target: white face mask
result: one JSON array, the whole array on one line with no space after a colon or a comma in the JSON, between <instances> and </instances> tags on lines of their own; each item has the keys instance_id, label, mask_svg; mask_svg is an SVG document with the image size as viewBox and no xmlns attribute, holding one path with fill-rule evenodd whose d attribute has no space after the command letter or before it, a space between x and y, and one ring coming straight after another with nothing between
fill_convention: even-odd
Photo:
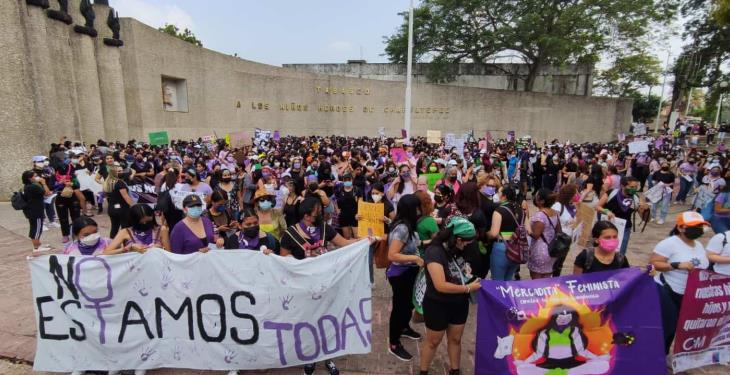
<instances>
[{"instance_id":1,"label":"white face mask","mask_svg":"<svg viewBox=\"0 0 730 375\"><path fill-rule=\"evenodd\" d=\"M381 201L382 197L382 195L378 194L374 194L370 196L372 196L373 202L377 203Z\"/></svg>"},{"instance_id":2,"label":"white face mask","mask_svg":"<svg viewBox=\"0 0 730 375\"><path fill-rule=\"evenodd\" d=\"M50 163L48 162L50 161L44 161L43 164L44 167L48 167Z\"/></svg>"},{"instance_id":3,"label":"white face mask","mask_svg":"<svg viewBox=\"0 0 730 375\"><path fill-rule=\"evenodd\" d=\"M493 202L498 204L501 203L501 194L497 192L492 197Z\"/></svg>"},{"instance_id":4,"label":"white face mask","mask_svg":"<svg viewBox=\"0 0 730 375\"><path fill-rule=\"evenodd\" d=\"M87 246L92 246L96 245L99 241L101 236L97 233L93 233L84 237L79 240L80 242L81 243Z\"/></svg>"},{"instance_id":5,"label":"white face mask","mask_svg":"<svg viewBox=\"0 0 730 375\"><path fill-rule=\"evenodd\" d=\"M35 162L34 164L35 168L40 169L41 169L45 166L44 162Z\"/></svg>"}]
</instances>

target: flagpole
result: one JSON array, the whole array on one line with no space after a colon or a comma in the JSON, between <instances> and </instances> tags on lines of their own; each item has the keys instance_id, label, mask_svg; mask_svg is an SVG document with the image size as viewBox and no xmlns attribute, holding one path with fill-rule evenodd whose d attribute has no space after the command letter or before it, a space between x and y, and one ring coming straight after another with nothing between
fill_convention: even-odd
<instances>
[{"instance_id":1,"label":"flagpole","mask_svg":"<svg viewBox=\"0 0 730 375\"><path fill-rule=\"evenodd\" d=\"M414 15L413 4L413 0L410 0L408 27L408 37L407 60L407 74L406 81L405 104L404 129L406 130L406 136L404 141L405 145L410 143L411 131L411 108L412 76L412 65L413 43L413 19Z\"/></svg>"}]
</instances>

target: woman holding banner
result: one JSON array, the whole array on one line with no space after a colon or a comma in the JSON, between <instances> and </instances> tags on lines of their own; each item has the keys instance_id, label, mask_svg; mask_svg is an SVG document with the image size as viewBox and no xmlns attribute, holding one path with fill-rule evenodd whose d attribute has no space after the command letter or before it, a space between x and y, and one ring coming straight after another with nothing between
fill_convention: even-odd
<instances>
[{"instance_id":1,"label":"woman holding banner","mask_svg":"<svg viewBox=\"0 0 730 375\"><path fill-rule=\"evenodd\" d=\"M427 285L423 305L426 330L426 339L422 347L420 362L420 375L428 374L429 367L436 351L445 334L447 338L447 349L450 367L449 375L458 375L460 371L461 339L469 310L469 293L476 291L481 287L479 278L473 279L469 273L469 267L462 255L465 248L476 239L477 235L474 225L464 218L458 216L451 219L444 229L436 235L431 244L426 250L424 261L426 265L426 279Z\"/></svg>"},{"instance_id":2,"label":"woman holding banner","mask_svg":"<svg viewBox=\"0 0 730 375\"><path fill-rule=\"evenodd\" d=\"M677 218L676 225L670 234L672 236L660 241L655 247L649 262L657 272L655 279L659 293L666 354L668 354L675 335L677 323L689 272L696 268L705 269L710 265L702 244L697 240L704 234L704 227L709 225L698 212L687 211L679 214Z\"/></svg>"},{"instance_id":3,"label":"woman holding banner","mask_svg":"<svg viewBox=\"0 0 730 375\"><path fill-rule=\"evenodd\" d=\"M620 269L629 267L628 259L617 250L619 245L618 230L614 224L609 221L598 221L593 227L591 232L593 240L593 246L583 250L576 258L574 262L574 269L573 274L580 274Z\"/></svg>"},{"instance_id":4,"label":"woman holding banner","mask_svg":"<svg viewBox=\"0 0 730 375\"><path fill-rule=\"evenodd\" d=\"M120 231L103 252L106 255L118 254L133 251L144 253L148 248L153 247L161 248L170 251L169 229L165 226L158 223L157 220L161 221L161 216L157 216L151 207L146 204L136 204L130 208L130 216L129 220L131 227Z\"/></svg>"}]
</instances>

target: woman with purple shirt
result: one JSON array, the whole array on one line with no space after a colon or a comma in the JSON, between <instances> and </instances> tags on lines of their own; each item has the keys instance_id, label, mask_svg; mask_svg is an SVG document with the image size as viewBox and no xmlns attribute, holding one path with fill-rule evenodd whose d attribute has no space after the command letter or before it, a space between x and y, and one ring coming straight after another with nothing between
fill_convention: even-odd
<instances>
[{"instance_id":1,"label":"woman with purple shirt","mask_svg":"<svg viewBox=\"0 0 730 375\"><path fill-rule=\"evenodd\" d=\"M131 207L129 221L132 227L121 230L104 251L104 255L110 255L124 253L132 251L143 253L149 248L155 247L170 250L169 230L166 226L158 224L154 211L146 204L137 204Z\"/></svg>"},{"instance_id":2,"label":"woman with purple shirt","mask_svg":"<svg viewBox=\"0 0 730 375\"><path fill-rule=\"evenodd\" d=\"M98 232L98 224L92 219L88 217L82 216L74 219L72 226L72 232L74 240L68 243L64 250L64 254L69 255L100 255L111 241L107 238L102 238Z\"/></svg>"},{"instance_id":3,"label":"woman with purple shirt","mask_svg":"<svg viewBox=\"0 0 730 375\"><path fill-rule=\"evenodd\" d=\"M680 202L684 205L686 202L686 198L690 190L693 186L695 181L695 176L698 170L694 158L690 158L681 164L678 169L680 179L680 189L675 199L675 202Z\"/></svg>"},{"instance_id":4,"label":"woman with purple shirt","mask_svg":"<svg viewBox=\"0 0 730 375\"><path fill-rule=\"evenodd\" d=\"M184 198L183 203L183 209L186 215L184 219L176 224L171 233L170 238L170 248L173 253L182 254L190 254L196 252L208 252L210 244L214 244L219 248L224 248L224 240L220 238L216 240L212 223L208 218L202 217L203 209L203 203L198 195L192 194Z\"/></svg>"}]
</instances>

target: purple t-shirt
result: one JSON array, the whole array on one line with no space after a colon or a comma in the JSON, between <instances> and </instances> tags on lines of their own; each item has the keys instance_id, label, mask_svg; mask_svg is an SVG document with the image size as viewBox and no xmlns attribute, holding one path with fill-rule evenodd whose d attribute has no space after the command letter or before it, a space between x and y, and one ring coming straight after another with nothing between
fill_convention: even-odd
<instances>
[{"instance_id":1,"label":"purple t-shirt","mask_svg":"<svg viewBox=\"0 0 730 375\"><path fill-rule=\"evenodd\" d=\"M198 238L183 221L178 222L173 229L170 236L171 252L179 254L190 254L199 251L202 247L207 247L209 243L214 243L214 232L212 223L207 217L201 217L206 235L206 239Z\"/></svg>"}]
</instances>

